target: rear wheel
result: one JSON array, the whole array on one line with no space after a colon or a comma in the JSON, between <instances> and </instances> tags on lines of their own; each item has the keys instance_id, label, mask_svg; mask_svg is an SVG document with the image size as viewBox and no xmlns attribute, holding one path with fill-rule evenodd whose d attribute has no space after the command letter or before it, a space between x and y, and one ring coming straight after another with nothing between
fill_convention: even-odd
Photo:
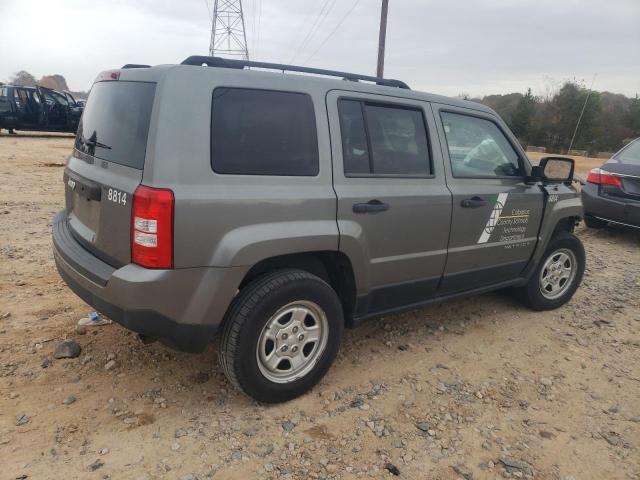
<instances>
[{"instance_id":1,"label":"rear wheel","mask_svg":"<svg viewBox=\"0 0 640 480\"><path fill-rule=\"evenodd\" d=\"M590 228L598 229L603 228L609 223L605 221L591 216L585 215L584 220L585 224Z\"/></svg>"},{"instance_id":2,"label":"rear wheel","mask_svg":"<svg viewBox=\"0 0 640 480\"><path fill-rule=\"evenodd\" d=\"M552 239L538 266L526 286L522 287L518 292L523 303L534 310L548 310L558 308L569 301L581 282L585 267L585 255L584 248L580 240L571 233L563 233Z\"/></svg>"},{"instance_id":3,"label":"rear wheel","mask_svg":"<svg viewBox=\"0 0 640 480\"><path fill-rule=\"evenodd\" d=\"M240 292L230 308L225 319L219 354L221 366L229 380L248 395L261 402L273 403L285 401L300 395L317 383L327 371L334 360L338 350L344 323L341 303L335 291L320 278L302 270L280 270L255 279Z\"/></svg>"}]
</instances>

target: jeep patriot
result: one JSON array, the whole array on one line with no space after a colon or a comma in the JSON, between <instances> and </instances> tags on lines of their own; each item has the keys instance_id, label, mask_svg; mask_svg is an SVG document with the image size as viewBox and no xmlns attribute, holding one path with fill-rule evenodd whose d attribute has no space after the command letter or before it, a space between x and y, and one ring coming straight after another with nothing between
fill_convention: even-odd
<instances>
[{"instance_id":1,"label":"jeep patriot","mask_svg":"<svg viewBox=\"0 0 640 480\"><path fill-rule=\"evenodd\" d=\"M61 277L81 299L127 328L185 351L201 352L220 331L219 360L231 383L261 402L280 402L299 396L320 380L336 357L344 327L353 327L366 319L417 308L456 297L509 288L529 307L536 310L556 309L572 298L586 268L583 244L571 233L583 214L580 197L572 185L573 160L550 156L533 167L512 132L492 109L477 103L412 91L404 82L311 68L206 57L190 57L179 65L132 65L101 73L93 84L64 173L66 207L53 220L54 257Z\"/></svg>"}]
</instances>

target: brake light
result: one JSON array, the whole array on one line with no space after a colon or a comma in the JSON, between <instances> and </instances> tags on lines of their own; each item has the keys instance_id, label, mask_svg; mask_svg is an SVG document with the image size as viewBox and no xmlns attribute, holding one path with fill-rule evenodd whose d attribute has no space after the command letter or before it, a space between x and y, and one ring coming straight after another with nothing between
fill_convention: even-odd
<instances>
[{"instance_id":1,"label":"brake light","mask_svg":"<svg viewBox=\"0 0 640 480\"><path fill-rule=\"evenodd\" d=\"M120 70L108 70L99 73L94 82L104 81L108 81L110 80L112 81L119 80L120 74Z\"/></svg>"},{"instance_id":2,"label":"brake light","mask_svg":"<svg viewBox=\"0 0 640 480\"><path fill-rule=\"evenodd\" d=\"M615 176L606 171L599 168L595 168L590 171L587 178L587 182L594 184L601 185L607 185L622 188L622 181L619 176Z\"/></svg>"},{"instance_id":3,"label":"brake light","mask_svg":"<svg viewBox=\"0 0 640 480\"><path fill-rule=\"evenodd\" d=\"M173 268L173 232L174 196L172 190L155 188L139 185L134 193L133 198L131 230L131 252L132 262L147 268L163 268L168 269Z\"/></svg>"}]
</instances>

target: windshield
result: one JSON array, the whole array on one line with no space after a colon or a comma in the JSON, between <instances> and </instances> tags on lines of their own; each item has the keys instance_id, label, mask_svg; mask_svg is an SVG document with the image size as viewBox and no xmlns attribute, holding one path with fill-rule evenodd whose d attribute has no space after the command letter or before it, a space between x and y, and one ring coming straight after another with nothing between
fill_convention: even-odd
<instances>
[{"instance_id":1,"label":"windshield","mask_svg":"<svg viewBox=\"0 0 640 480\"><path fill-rule=\"evenodd\" d=\"M621 163L635 165L640 165L640 139L633 142L616 154L613 158Z\"/></svg>"},{"instance_id":2,"label":"windshield","mask_svg":"<svg viewBox=\"0 0 640 480\"><path fill-rule=\"evenodd\" d=\"M78 127L75 148L79 151L98 158L138 169L143 169L152 106L155 93L155 83L118 81L107 81L94 84L91 91Z\"/></svg>"}]
</instances>

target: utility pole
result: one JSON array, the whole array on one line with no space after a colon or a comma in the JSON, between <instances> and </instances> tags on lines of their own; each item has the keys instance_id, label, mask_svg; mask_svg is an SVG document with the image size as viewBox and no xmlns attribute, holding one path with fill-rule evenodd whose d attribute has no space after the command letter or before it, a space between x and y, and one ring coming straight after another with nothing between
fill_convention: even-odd
<instances>
[{"instance_id":1,"label":"utility pole","mask_svg":"<svg viewBox=\"0 0 640 480\"><path fill-rule=\"evenodd\" d=\"M209 53L210 56L221 56L240 57L245 60L249 60L249 55L247 46L242 4L242 0L215 0L214 7Z\"/></svg>"},{"instance_id":2,"label":"utility pole","mask_svg":"<svg viewBox=\"0 0 640 480\"><path fill-rule=\"evenodd\" d=\"M382 0L382 4L380 24L379 35L378 53L377 70L377 77L383 77L384 73L384 61L385 53L386 33L388 10L388 0Z\"/></svg>"}]
</instances>

